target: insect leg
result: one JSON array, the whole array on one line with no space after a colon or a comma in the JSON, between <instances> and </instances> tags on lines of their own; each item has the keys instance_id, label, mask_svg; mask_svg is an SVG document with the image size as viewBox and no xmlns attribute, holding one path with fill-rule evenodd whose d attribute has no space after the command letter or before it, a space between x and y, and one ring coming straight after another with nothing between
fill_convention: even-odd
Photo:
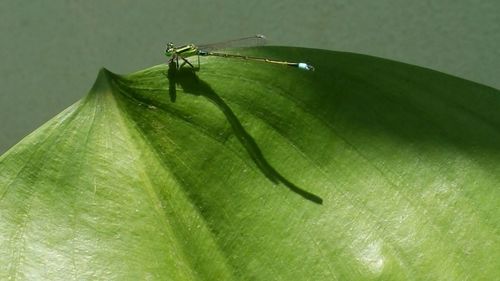
<instances>
[{"instance_id":1,"label":"insect leg","mask_svg":"<svg viewBox=\"0 0 500 281\"><path fill-rule=\"evenodd\" d=\"M186 63L192 67L193 68L195 67L186 59L182 57L180 58L184 61L183 65Z\"/></svg>"}]
</instances>

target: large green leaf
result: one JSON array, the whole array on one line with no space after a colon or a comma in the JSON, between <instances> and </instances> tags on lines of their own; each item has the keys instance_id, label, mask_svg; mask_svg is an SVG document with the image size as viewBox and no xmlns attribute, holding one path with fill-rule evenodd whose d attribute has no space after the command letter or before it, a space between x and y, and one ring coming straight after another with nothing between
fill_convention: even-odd
<instances>
[{"instance_id":1,"label":"large green leaf","mask_svg":"<svg viewBox=\"0 0 500 281\"><path fill-rule=\"evenodd\" d=\"M200 71L167 69L164 64L130 75L120 76L103 69L89 94L19 143L0 158L0 280L25 280L496 280L500 275L500 201L500 91L430 70L368 56L317 50L289 48L240 49L247 54L292 60L306 59L317 68L312 72L255 62L203 57Z\"/></svg>"}]
</instances>

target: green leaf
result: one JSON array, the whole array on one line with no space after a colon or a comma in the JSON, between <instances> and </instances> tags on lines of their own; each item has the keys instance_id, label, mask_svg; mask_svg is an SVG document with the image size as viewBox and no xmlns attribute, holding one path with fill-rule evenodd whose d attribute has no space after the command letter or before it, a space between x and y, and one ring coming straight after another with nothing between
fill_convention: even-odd
<instances>
[{"instance_id":1,"label":"green leaf","mask_svg":"<svg viewBox=\"0 0 500 281\"><path fill-rule=\"evenodd\" d=\"M402 280L495 280L500 274L500 201L500 91L430 70L377 58L353 54L309 49L270 47L241 50L245 54L312 63L317 69L313 72L256 62L218 58L202 58L200 71L168 69L163 65L122 77L103 69L89 94L27 137L0 158L0 280Z\"/></svg>"}]
</instances>

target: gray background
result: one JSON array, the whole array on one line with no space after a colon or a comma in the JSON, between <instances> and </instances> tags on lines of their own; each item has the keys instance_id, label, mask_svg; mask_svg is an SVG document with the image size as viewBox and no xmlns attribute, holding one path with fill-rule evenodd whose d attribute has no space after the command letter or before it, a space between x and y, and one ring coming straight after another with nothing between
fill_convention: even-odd
<instances>
[{"instance_id":1,"label":"gray background","mask_svg":"<svg viewBox=\"0 0 500 281\"><path fill-rule=\"evenodd\" d=\"M59 112L85 95L90 88L100 67L105 67L116 73L127 73L165 62L162 52L167 41L205 43L260 33L267 35L271 45L289 45L363 53L427 67L499 88L498 72L500 65L500 0L471 1L458 0L425 1L367 0L349 1L345 0L301 1L236 1L226 0L188 1L138 1L134 0L112 1L65 1L61 0L41 1L12 1L0 0L0 123L0 154Z\"/></svg>"}]
</instances>

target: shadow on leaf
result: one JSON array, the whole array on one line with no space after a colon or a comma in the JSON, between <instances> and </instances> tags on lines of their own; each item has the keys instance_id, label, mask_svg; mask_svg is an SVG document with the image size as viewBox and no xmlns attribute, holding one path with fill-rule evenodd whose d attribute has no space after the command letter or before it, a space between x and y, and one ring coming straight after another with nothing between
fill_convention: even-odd
<instances>
[{"instance_id":1,"label":"shadow on leaf","mask_svg":"<svg viewBox=\"0 0 500 281\"><path fill-rule=\"evenodd\" d=\"M232 110L216 92L211 88L209 84L200 79L196 74L195 69L185 67L177 69L175 63L171 63L168 70L167 76L169 83L169 93L171 102L175 102L176 98L176 85L180 85L185 93L199 96L203 96L213 103L222 111L229 123L235 135L239 141L244 147L261 172L270 180L275 183L281 183L291 190L306 199L318 204L322 204L322 198L303 189L297 186L288 180L273 168L271 164L266 160L257 144L250 134L246 131Z\"/></svg>"}]
</instances>

